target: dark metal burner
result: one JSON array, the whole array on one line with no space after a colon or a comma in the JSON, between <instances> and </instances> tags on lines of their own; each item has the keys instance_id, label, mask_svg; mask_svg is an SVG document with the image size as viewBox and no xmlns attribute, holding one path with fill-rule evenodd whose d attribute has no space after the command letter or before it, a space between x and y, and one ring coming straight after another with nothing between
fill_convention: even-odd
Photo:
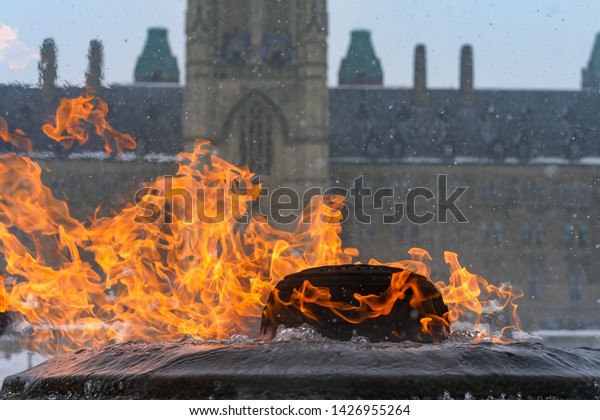
<instances>
[{"instance_id":1,"label":"dark metal burner","mask_svg":"<svg viewBox=\"0 0 600 420\"><path fill-rule=\"evenodd\" d=\"M263 339L271 339L275 337L279 325L290 327L297 327L304 323L311 325L325 336L341 340L349 340L354 336L365 336L371 341L397 341L436 342L444 338L449 332L448 325L439 321L448 311L439 291L433 283L423 276L410 272L405 282L409 285L402 299L397 300L389 314L363 320L358 323L350 322L337 314L327 307L312 303L305 303L305 308L314 316L309 316L294 305L284 304L289 302L294 290L299 290L307 279L313 287L328 287L332 302L343 302L356 306L360 303L354 298L354 294L382 296L390 286L393 274L405 271L403 269L386 266L360 265L341 265L313 268L289 275L279 282L271 293L263 312L261 327L261 335ZM423 332L421 318L433 316L436 320L432 322L433 327L430 333ZM424 297L418 307L412 308L409 302L415 293ZM353 318L350 313L344 318Z\"/></svg>"}]
</instances>

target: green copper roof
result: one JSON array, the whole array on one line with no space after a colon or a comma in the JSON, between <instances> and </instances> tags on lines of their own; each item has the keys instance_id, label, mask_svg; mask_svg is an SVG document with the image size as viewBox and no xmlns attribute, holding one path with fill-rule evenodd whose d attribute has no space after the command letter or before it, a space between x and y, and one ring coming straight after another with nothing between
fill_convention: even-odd
<instances>
[{"instance_id":1,"label":"green copper roof","mask_svg":"<svg viewBox=\"0 0 600 420\"><path fill-rule=\"evenodd\" d=\"M339 73L339 85L381 85L383 77L380 61L376 56L372 45L369 31L363 30L354 30L351 34L351 40L347 55L342 61Z\"/></svg>"},{"instance_id":2,"label":"green copper roof","mask_svg":"<svg viewBox=\"0 0 600 420\"><path fill-rule=\"evenodd\" d=\"M176 59L171 53L167 38L167 30L163 28L150 28L148 31L148 37L142 54L138 59L135 69L135 82L173 82L177 83L179 80L179 72Z\"/></svg>"},{"instance_id":3,"label":"green copper roof","mask_svg":"<svg viewBox=\"0 0 600 420\"><path fill-rule=\"evenodd\" d=\"M595 41L590 59L588 65L588 72L597 77L600 77L600 32L596 36Z\"/></svg>"}]
</instances>

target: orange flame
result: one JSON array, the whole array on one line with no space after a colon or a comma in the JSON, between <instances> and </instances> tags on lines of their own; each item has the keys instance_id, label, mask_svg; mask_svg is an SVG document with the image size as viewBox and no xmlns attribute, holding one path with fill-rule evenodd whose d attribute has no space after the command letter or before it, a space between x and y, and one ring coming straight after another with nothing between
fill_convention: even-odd
<instances>
[{"instance_id":1,"label":"orange flame","mask_svg":"<svg viewBox=\"0 0 600 420\"><path fill-rule=\"evenodd\" d=\"M28 343L35 351L52 352L131 339L166 340L189 334L204 338L226 338L235 333L250 333L253 322L257 322L273 284L282 276L316 265L349 263L352 258L342 249L339 224L326 223L324 215L331 215L331 208L323 204L320 197L314 197L295 233L284 232L269 226L264 219L253 218L244 226L235 218L245 212L256 197L256 187L252 185L253 174L247 169L236 167L209 153L207 142L199 142L193 153L181 153L183 161L173 181L174 190L203 191L203 215L225 214L223 219L208 223L186 223L186 213L177 197L150 194L163 186L164 177L149 184L144 200L160 209L164 216L155 223L137 223L141 209L131 204L115 217L96 219L87 227L70 217L66 203L56 199L40 180L41 168L27 157L7 154L0 163L0 175L3 185L0 195L0 252L6 259L6 272L17 279L2 295L8 310L18 315L18 320L34 328ZM94 261L84 261L82 254L94 255ZM164 223L167 210L172 223Z\"/></svg>"},{"instance_id":2,"label":"orange flame","mask_svg":"<svg viewBox=\"0 0 600 420\"><path fill-rule=\"evenodd\" d=\"M478 337L494 342L504 343L516 341L511 337L511 332L521 328L520 319L517 314L518 305L514 302L524 294L520 291L515 289L508 283L502 283L498 286L491 284L483 278L469 272L459 264L457 254L449 251L444 252L445 261L449 266L450 276L447 283L443 280L435 281L431 279L431 265L432 259L428 252L420 248L412 248L408 252L411 256L411 260L386 263L386 265L398 267L418 273L433 281L449 309L447 321L452 325L458 322L469 323L471 327L480 333ZM491 330L492 325L488 325L488 321L493 320L494 316L503 318L497 320L502 329L498 332ZM423 332L427 332L431 321L423 321ZM370 264L378 264L377 260L371 260ZM507 319L506 308L510 308Z\"/></svg>"},{"instance_id":3,"label":"orange flame","mask_svg":"<svg viewBox=\"0 0 600 420\"><path fill-rule=\"evenodd\" d=\"M496 342L508 342L513 341L510 336L512 331L520 328L520 319L517 313L518 306L514 301L524 295L521 291L516 290L508 283L502 283L498 286L489 283L481 277L471 273L459 264L457 254L446 250L444 254L446 263L450 266L450 276L448 284L440 281L436 283L450 309L449 320L453 322L469 318L474 325L481 325L487 323L484 317L488 317L493 321L493 317L498 315L505 316L507 307L509 311L510 322L502 321L500 323L508 326L503 327L500 335L496 337L492 336L490 340ZM482 336L488 336L490 331L482 330Z\"/></svg>"},{"instance_id":4,"label":"orange flame","mask_svg":"<svg viewBox=\"0 0 600 420\"><path fill-rule=\"evenodd\" d=\"M4 284L4 279L0 274L0 313L2 313L8 311L8 295L2 285Z\"/></svg>"},{"instance_id":5,"label":"orange flame","mask_svg":"<svg viewBox=\"0 0 600 420\"><path fill-rule=\"evenodd\" d=\"M439 297L440 293L433 290L425 290L419 282L420 278L405 270L392 275L389 288L380 295L362 295L356 292L353 296L358 303L356 306L347 302L332 301L332 296L328 287L317 287L312 285L309 280L305 280L300 289L295 289L288 301L283 301L276 292L274 296L275 300L274 305L292 306L298 309L308 318L318 321L318 316L310 309L316 306L326 308L346 322L353 324L359 324L368 319L389 315L398 300L404 300L408 294L410 298L409 303L410 307L427 316L421 319L422 332L429 336L438 337L445 337L445 332L450 326L446 318L435 315L434 299ZM275 308L267 308L269 312Z\"/></svg>"},{"instance_id":6,"label":"orange flame","mask_svg":"<svg viewBox=\"0 0 600 420\"><path fill-rule=\"evenodd\" d=\"M4 118L0 117L0 139L11 144L19 149L29 152L33 150L31 141L27 138L25 134L22 130L18 129L15 130L14 133L10 133L8 129L8 124Z\"/></svg>"},{"instance_id":7,"label":"orange flame","mask_svg":"<svg viewBox=\"0 0 600 420\"><path fill-rule=\"evenodd\" d=\"M45 353L50 353L129 340L173 340L187 334L204 339L225 339L234 334L250 334L257 330L262 310L274 285L286 275L316 266L351 263L358 250L344 248L340 238L342 201L336 196L313 197L294 230L289 232L270 226L262 216L253 216L244 224L243 217L255 203L260 185L253 185L254 174L247 168L239 168L211 154L208 141L198 141L193 152L180 154L181 163L175 177L161 177L145 186L137 195L138 205L130 203L116 216L92 219L87 225L71 217L67 203L58 199L41 183L41 167L27 157L11 154L0 156L0 254L4 259L5 280L0 283L0 312L11 311L16 327L24 330L23 338L30 349ZM516 311L515 294L508 286L495 287L460 267L455 254L447 253L446 257L452 269L449 283L438 282L437 286L450 309L448 319L430 316L421 320L425 332L459 319L469 312L484 313L492 306L496 311L508 306ZM59 142L84 144L88 140L89 123L104 140L107 152L111 152L110 141L115 140L118 152L135 147L133 139L109 126L105 119L107 104L99 98L83 97L62 101L56 115L56 125L44 124L43 131ZM383 296L357 296L358 307L332 302L325 292L306 283L294 296L299 306L306 299L331 306L339 315L353 322L387 313L395 301L413 286L403 274L394 277L388 291ZM414 248L410 252L412 260L389 263L429 277L430 258L426 251ZM410 305L425 307L428 297L414 293Z\"/></svg>"},{"instance_id":8,"label":"orange flame","mask_svg":"<svg viewBox=\"0 0 600 420\"><path fill-rule=\"evenodd\" d=\"M47 136L70 149L76 141L81 145L86 144L89 138L90 126L94 129L95 133L103 138L105 151L110 155L113 151L110 142L114 142L118 153L123 153L125 149L132 150L136 148L136 142L130 135L122 133L114 129L105 119L109 109L107 104L102 98L91 96L82 96L75 98L68 98L62 99L56 113L53 124L44 124L41 129Z\"/></svg>"},{"instance_id":9,"label":"orange flame","mask_svg":"<svg viewBox=\"0 0 600 420\"><path fill-rule=\"evenodd\" d=\"M412 291L410 306L424 316L420 320L422 333L428 336L437 337L445 335L443 331L457 321L468 322L479 332L476 341L487 341L506 343L515 341L510 334L515 330L520 330L520 321L515 300L521 297L522 293L513 289L510 284L502 283L499 287L491 284L481 277L470 273L459 264L457 254L446 250L445 257L450 269L450 277L448 283L441 281L434 282L440 293L427 292L416 282L416 278L410 276L410 271L419 274L430 280L431 269L430 264L432 260L428 252L419 248L412 248L409 253L413 259L386 263L385 265L400 268L406 270L393 275L388 289L380 296L354 294L357 305L332 300L329 288L313 286L308 280L304 282L301 288L294 291L287 302L282 300L275 293L275 305L294 306L310 319L318 320L311 310L314 305L328 309L346 322L357 324L371 318L388 315L397 301L405 298L407 291ZM502 319L501 324L505 326L497 333L492 332L485 317L493 318L495 315L506 316L505 308L510 308L509 320ZM441 317L436 315L431 302L440 294L450 311ZM369 265L382 265L378 260L370 259Z\"/></svg>"}]
</instances>

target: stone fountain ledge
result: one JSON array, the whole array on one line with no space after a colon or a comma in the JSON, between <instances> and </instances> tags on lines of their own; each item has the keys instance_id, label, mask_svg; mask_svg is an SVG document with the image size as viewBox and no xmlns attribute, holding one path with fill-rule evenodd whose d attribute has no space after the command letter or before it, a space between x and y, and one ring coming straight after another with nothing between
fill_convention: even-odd
<instances>
[{"instance_id":1,"label":"stone fountain ledge","mask_svg":"<svg viewBox=\"0 0 600 420\"><path fill-rule=\"evenodd\" d=\"M243 343L126 343L57 356L27 371L6 378L0 393L2 399L305 399L350 399L527 398L592 399L600 397L600 350L585 348L567 350L548 347L538 343L523 343L508 345L447 343L441 344L385 343L323 341L284 341L262 342L251 341Z\"/></svg>"}]
</instances>

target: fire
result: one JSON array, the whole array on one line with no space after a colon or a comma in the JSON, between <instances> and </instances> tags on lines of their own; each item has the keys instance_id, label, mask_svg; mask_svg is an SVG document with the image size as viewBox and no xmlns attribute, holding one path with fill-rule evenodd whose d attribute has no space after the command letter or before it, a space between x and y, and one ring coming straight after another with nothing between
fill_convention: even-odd
<instances>
[{"instance_id":1,"label":"fire","mask_svg":"<svg viewBox=\"0 0 600 420\"><path fill-rule=\"evenodd\" d=\"M343 247L340 237L341 203L339 197L313 197L294 230L290 232L270 226L262 216L247 217L248 211L255 203L260 185L254 185L254 174L246 167L237 167L212 154L208 141L198 141L192 152L179 154L179 168L174 177L164 176L144 185L133 202L112 217L92 217L86 224L72 217L67 203L56 198L41 181L41 167L28 157L11 153L0 157L0 246L5 276L0 286L0 312L9 312L28 348L47 354L130 340L173 340L188 335L203 339L225 339L234 334L252 334L257 331L262 310L273 287L285 276L311 267L352 263L359 251ZM425 332L461 319L469 312L483 314L491 306L498 311L508 306L516 311L515 294L509 287L495 287L460 267L455 254L447 253L451 274L449 283L438 282L437 287L451 309L447 316L423 318L422 327ZM99 98L84 96L61 101L53 123L44 125L43 130L48 136L68 146L87 143L91 129L104 140L107 153L113 152L112 141L118 153L135 148L134 138L115 129L106 122L107 104ZM306 283L293 297L299 306L307 299L328 306L353 322L386 314L399 296L403 296L412 285L406 275L394 276L390 289L380 296L358 296L359 307L351 307L330 301L326 292ZM389 264L429 277L429 256L425 250L412 249L412 259ZM6 122L0 118L0 134L4 140L29 147L23 132L8 133ZM426 311L428 297L413 293L411 304ZM193 209L187 205L190 199L197 201Z\"/></svg>"},{"instance_id":2,"label":"fire","mask_svg":"<svg viewBox=\"0 0 600 420\"><path fill-rule=\"evenodd\" d=\"M346 322L353 324L359 324L370 318L389 315L397 301L405 298L410 291L410 306L424 316L420 320L423 337L435 340L446 335L453 323L467 323L479 333L474 341L488 341L502 343L514 342L512 331L521 329L515 300L523 296L521 292L513 289L509 283L503 283L496 286L479 276L469 272L459 264L457 254L445 251L445 261L449 265L450 273L448 283L442 280L435 282L436 292L429 291L419 283L418 277L409 275L411 272L421 275L433 282L430 277L432 260L428 252L420 248L412 248L409 252L411 259L383 264L374 259L369 260L369 265L383 265L400 268L404 270L392 276L389 288L380 295L368 295L354 294L357 305L332 300L329 287L315 287L306 279L301 288L294 291L288 300L282 300L276 292L274 305L292 306L300 310L306 317L317 320L311 308L318 307L326 308ZM437 315L433 302L440 294L450 310L442 316ZM502 327L498 332L494 331L494 321ZM272 319L271 311L277 312L276 308L267 308ZM507 320L506 308L510 309Z\"/></svg>"},{"instance_id":3,"label":"fire","mask_svg":"<svg viewBox=\"0 0 600 420\"><path fill-rule=\"evenodd\" d=\"M290 306L299 310L305 317L319 322L319 315L313 310L325 308L347 323L352 324L361 324L369 319L389 315L399 300L408 299L408 303L412 309L425 316L420 320L421 326L420 339L426 341L436 341L445 336L450 326L447 317L448 313L438 313L436 303L441 293L434 287L429 287L425 278L418 276L407 270L394 273L391 277L390 285L384 292L378 295L374 294L364 295L357 293L353 295L356 305L346 302L333 300L329 287L318 287L311 284L309 280L305 280L300 288L294 290L288 300L281 299L276 289L273 303L267 306L267 316L272 320L277 319L277 314L281 314L279 307L284 306ZM391 331L391 339L401 339L397 331Z\"/></svg>"},{"instance_id":4,"label":"fire","mask_svg":"<svg viewBox=\"0 0 600 420\"><path fill-rule=\"evenodd\" d=\"M18 129L13 133L9 132L8 124L4 118L0 117L0 139L6 142L11 144L17 148L25 151L30 152L33 150L31 141L30 141L22 130Z\"/></svg>"},{"instance_id":5,"label":"fire","mask_svg":"<svg viewBox=\"0 0 600 420\"><path fill-rule=\"evenodd\" d=\"M76 98L66 98L61 100L54 119L54 125L50 123L42 125L42 130L48 137L61 143L67 148L71 148L75 141L82 145L88 142L90 128L104 140L106 153L111 154L113 150L110 143L114 141L118 153L123 153L125 149L132 150L136 148L136 143L130 135L121 133L113 128L105 119L108 112L108 106L105 101L98 97L90 96L81 96Z\"/></svg>"},{"instance_id":6,"label":"fire","mask_svg":"<svg viewBox=\"0 0 600 420\"><path fill-rule=\"evenodd\" d=\"M485 323L484 316L491 318L500 314L504 315L506 307L510 309L509 315L515 325L503 328L503 333L513 328L520 328L520 320L517 314L517 305L514 300L523 296L522 292L516 290L508 283L502 283L499 287L489 283L480 276L470 273L459 264L457 254L445 251L445 261L449 264L451 273L448 284L437 282L444 298L451 308L449 318L451 322L458 321L467 317L471 317L473 323L478 325Z\"/></svg>"},{"instance_id":7,"label":"fire","mask_svg":"<svg viewBox=\"0 0 600 420\"><path fill-rule=\"evenodd\" d=\"M457 254L449 251L444 252L444 257L449 269L449 277L447 281L431 279L431 265L432 259L427 251L419 248L412 248L409 252L411 260L387 263L386 265L395 266L421 274L434 282L449 310L447 321L451 325L459 323L468 323L470 327L479 332L477 340L502 343L515 342L511 332L521 329L520 319L517 313L518 304L514 301L523 296L522 292L513 288L510 283L502 282L497 286L490 283L482 277L471 273L459 263ZM424 331L429 327L424 325ZM498 328L499 332L494 330Z\"/></svg>"}]
</instances>

